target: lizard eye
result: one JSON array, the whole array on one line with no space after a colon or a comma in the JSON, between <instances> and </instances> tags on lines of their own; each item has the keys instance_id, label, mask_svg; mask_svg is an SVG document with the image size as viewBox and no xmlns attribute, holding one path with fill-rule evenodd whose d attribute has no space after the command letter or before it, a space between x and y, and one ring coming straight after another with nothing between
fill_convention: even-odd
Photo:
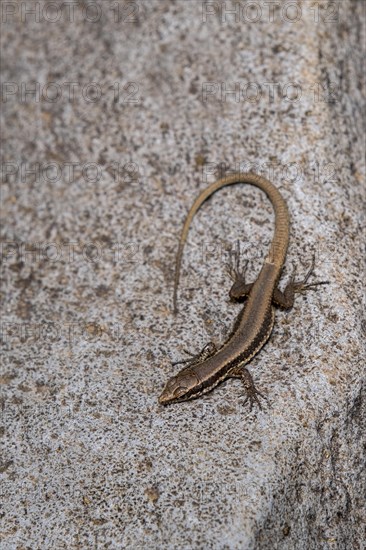
<instances>
[{"instance_id":1,"label":"lizard eye","mask_svg":"<svg viewBox=\"0 0 366 550\"><path fill-rule=\"evenodd\" d=\"M188 389L188 388L183 386L179 386L174 390L173 394L175 398L177 398L185 394Z\"/></svg>"}]
</instances>

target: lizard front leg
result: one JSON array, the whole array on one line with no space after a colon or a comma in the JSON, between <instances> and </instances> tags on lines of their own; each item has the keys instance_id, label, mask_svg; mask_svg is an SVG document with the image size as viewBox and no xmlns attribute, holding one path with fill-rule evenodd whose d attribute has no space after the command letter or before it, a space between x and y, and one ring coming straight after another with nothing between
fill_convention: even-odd
<instances>
[{"instance_id":1,"label":"lizard front leg","mask_svg":"<svg viewBox=\"0 0 366 550\"><path fill-rule=\"evenodd\" d=\"M196 354L193 354L187 350L183 350L192 357L188 359L182 360L172 363L173 366L178 364L182 364L186 363L192 365L199 363L203 361L217 352L217 345L213 342L208 342L202 349L201 351Z\"/></svg>"},{"instance_id":2,"label":"lizard front leg","mask_svg":"<svg viewBox=\"0 0 366 550\"><path fill-rule=\"evenodd\" d=\"M266 398L255 386L252 376L244 364L243 365L239 365L232 370L228 376L235 378L240 378L245 388L247 396L244 402L244 405L249 399L250 405L250 409L251 411L254 403L255 403L262 409L258 396L260 396L265 399Z\"/></svg>"}]
</instances>

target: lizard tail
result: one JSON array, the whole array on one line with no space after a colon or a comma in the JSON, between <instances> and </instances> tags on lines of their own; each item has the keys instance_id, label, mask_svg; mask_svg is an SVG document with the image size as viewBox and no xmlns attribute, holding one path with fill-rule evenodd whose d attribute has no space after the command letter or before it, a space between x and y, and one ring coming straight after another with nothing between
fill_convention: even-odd
<instances>
[{"instance_id":1,"label":"lizard tail","mask_svg":"<svg viewBox=\"0 0 366 550\"><path fill-rule=\"evenodd\" d=\"M201 193L196 199L188 213L182 230L176 259L173 298L173 310L175 315L177 312L177 295L180 277L180 271L184 246L192 219L201 206L210 196L223 187L239 183L250 184L259 188L265 192L272 203L275 213L275 228L274 235L268 256L267 255L266 262L274 264L281 268L284 262L287 250L289 238L289 215L287 206L281 194L278 190L270 181L263 177L250 172L244 173L239 172L220 179L206 188Z\"/></svg>"}]
</instances>

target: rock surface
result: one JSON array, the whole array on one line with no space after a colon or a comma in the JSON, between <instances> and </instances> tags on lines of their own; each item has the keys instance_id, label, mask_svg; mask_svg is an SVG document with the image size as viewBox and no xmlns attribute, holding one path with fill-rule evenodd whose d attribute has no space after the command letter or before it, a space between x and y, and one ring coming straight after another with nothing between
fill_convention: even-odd
<instances>
[{"instance_id":1,"label":"rock surface","mask_svg":"<svg viewBox=\"0 0 366 550\"><path fill-rule=\"evenodd\" d=\"M362 204L364 197L364 146L362 68L365 38L364 2L207 2L150 0L145 2L77 2L2 2L3 143L2 318L2 498L5 510L1 522L2 548L261 549L361 549L365 516L365 408L362 395L365 359L362 341ZM248 411L240 382L230 380L199 400L163 408L156 401L166 380L180 368L170 363L185 357L184 350L198 351L210 340L222 343L229 332L239 307L228 302L229 281L224 270L229 250L239 240L243 256L249 259L247 277L254 280L268 247L273 229L273 213L265 195L249 186L234 186L215 195L194 220L185 251L177 317L171 311L173 271L177 242L185 215L199 191L227 170L254 170L272 179L288 202L292 222L291 239L282 286L295 264L303 274L316 250L316 279L330 281L330 285L298 297L292 312L278 312L271 340L249 366L257 385L269 397L262 410Z\"/></svg>"}]
</instances>

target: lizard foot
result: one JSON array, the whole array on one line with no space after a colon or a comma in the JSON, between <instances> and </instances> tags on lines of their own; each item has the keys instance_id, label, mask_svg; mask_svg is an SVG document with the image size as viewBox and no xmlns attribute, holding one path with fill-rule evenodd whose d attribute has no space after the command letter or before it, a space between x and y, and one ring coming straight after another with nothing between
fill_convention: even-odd
<instances>
[{"instance_id":1,"label":"lizard foot","mask_svg":"<svg viewBox=\"0 0 366 550\"><path fill-rule=\"evenodd\" d=\"M329 281L322 281L318 282L308 283L309 278L312 274L314 270L315 264L315 252L313 255L311 264L303 280L301 281L295 281L295 275L296 271L294 270L293 274L290 281L292 285L294 292L298 293L302 293L309 289L313 290L317 290L316 286L317 287L321 285L329 284Z\"/></svg>"},{"instance_id":2,"label":"lizard foot","mask_svg":"<svg viewBox=\"0 0 366 550\"><path fill-rule=\"evenodd\" d=\"M217 347L214 342L208 342L202 349L201 351L196 354L194 354L187 350L184 350L184 352L191 356L190 358L174 362L172 362L172 365L182 364L186 363L190 365L196 364L201 362L213 355L217 352Z\"/></svg>"},{"instance_id":3,"label":"lizard foot","mask_svg":"<svg viewBox=\"0 0 366 550\"><path fill-rule=\"evenodd\" d=\"M267 399L255 386L253 379L249 371L244 367L239 366L234 369L230 374L231 377L240 378L244 385L246 392L247 396L244 402L244 405L249 401L251 411L255 402L262 411L262 407L258 396L262 397L263 399Z\"/></svg>"},{"instance_id":4,"label":"lizard foot","mask_svg":"<svg viewBox=\"0 0 366 550\"><path fill-rule=\"evenodd\" d=\"M237 246L235 251L229 251L229 261L226 267L226 270L233 282L232 286L229 293L231 300L240 301L244 299L249 293L252 287L252 284L246 284L245 277L248 264L248 261L245 262L243 270L240 267L240 250L239 241L237 241Z\"/></svg>"}]
</instances>

